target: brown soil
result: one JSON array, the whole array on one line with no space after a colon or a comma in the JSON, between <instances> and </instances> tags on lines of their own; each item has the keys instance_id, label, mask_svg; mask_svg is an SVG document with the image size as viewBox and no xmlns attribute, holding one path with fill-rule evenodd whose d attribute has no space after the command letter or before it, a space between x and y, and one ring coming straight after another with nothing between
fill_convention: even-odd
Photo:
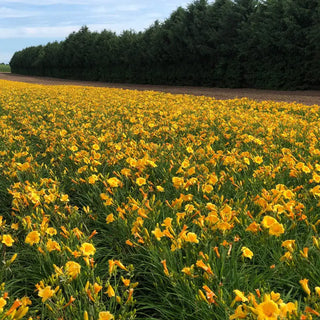
<instances>
[{"instance_id":1,"label":"brown soil","mask_svg":"<svg viewBox=\"0 0 320 320\"><path fill-rule=\"evenodd\" d=\"M70 80L54 78L34 76L26 76L4 72L0 72L0 79L6 80L23 82L36 84L51 85L68 85L87 86L100 87L119 88L135 90L147 90L167 92L175 94L187 94L209 96L218 99L228 99L246 97L260 101L269 100L301 103L307 105L320 105L320 91L313 91L309 90L303 91L281 91L269 90L247 89L210 88L206 87L180 86L156 85L128 84L122 83L111 83L88 81L84 81Z\"/></svg>"}]
</instances>

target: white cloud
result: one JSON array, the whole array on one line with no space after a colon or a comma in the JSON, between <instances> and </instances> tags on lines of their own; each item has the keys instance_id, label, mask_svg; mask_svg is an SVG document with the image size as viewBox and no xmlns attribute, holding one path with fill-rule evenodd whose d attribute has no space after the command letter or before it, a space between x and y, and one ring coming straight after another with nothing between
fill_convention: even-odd
<instances>
[{"instance_id":1,"label":"white cloud","mask_svg":"<svg viewBox=\"0 0 320 320\"><path fill-rule=\"evenodd\" d=\"M25 5L30 5L45 6L58 4L69 5L89 5L93 6L103 4L117 4L118 2L119 1L111 0L91 0L89 4L87 0L46 0L42 1L36 0L2 0L1 3L13 4L13 3Z\"/></svg>"},{"instance_id":2,"label":"white cloud","mask_svg":"<svg viewBox=\"0 0 320 320\"><path fill-rule=\"evenodd\" d=\"M93 15L100 16L104 15L105 16L116 16L123 15L123 17L125 17L125 13L128 12L138 12L141 10L145 9L145 6L133 4L126 5L122 4L120 5L111 5L113 6L107 5L109 6L104 5L102 6L90 7L89 10Z\"/></svg>"},{"instance_id":3,"label":"white cloud","mask_svg":"<svg viewBox=\"0 0 320 320\"><path fill-rule=\"evenodd\" d=\"M60 39L65 37L74 31L78 31L82 26L73 26L69 26L47 27L28 27L6 28L0 28L0 39L25 38L55 38Z\"/></svg>"},{"instance_id":4,"label":"white cloud","mask_svg":"<svg viewBox=\"0 0 320 320\"><path fill-rule=\"evenodd\" d=\"M29 27L7 28L0 28L0 39L25 38L34 38L32 39L41 38L45 39L48 38L59 40L61 40L68 36L70 33L79 31L82 25L78 25L43 27ZM131 29L131 25L129 21L126 25L122 23L98 24L87 24L88 28L92 31L96 31L100 32L105 29L110 30L117 33L121 33L123 30L127 30ZM147 19L143 24L136 28L138 32L149 26L147 23ZM140 21L136 21L135 23L136 27ZM154 21L150 18L150 24Z\"/></svg>"},{"instance_id":5,"label":"white cloud","mask_svg":"<svg viewBox=\"0 0 320 320\"><path fill-rule=\"evenodd\" d=\"M74 0L67 0L63 1L57 0L47 0L43 1L31 0L4 0L3 3L9 4L13 4L30 5L45 6L55 4L86 4L86 1L78 0L72 1Z\"/></svg>"},{"instance_id":6,"label":"white cloud","mask_svg":"<svg viewBox=\"0 0 320 320\"><path fill-rule=\"evenodd\" d=\"M28 10L18 10L6 7L0 7L0 10L1 14L0 19L9 18L19 18L32 17L36 16L40 14L40 12L32 10L26 11Z\"/></svg>"},{"instance_id":7,"label":"white cloud","mask_svg":"<svg viewBox=\"0 0 320 320\"><path fill-rule=\"evenodd\" d=\"M138 11L146 7L144 6L132 4L128 5L119 5L112 8L112 11L115 12L133 12Z\"/></svg>"},{"instance_id":8,"label":"white cloud","mask_svg":"<svg viewBox=\"0 0 320 320\"><path fill-rule=\"evenodd\" d=\"M136 1L128 0L90 0L90 2L87 0L45 0L41 1L37 0L1 0L1 3L6 4L15 4L30 5L45 6L57 4L70 5L89 5L93 7L100 5L108 6L111 8L119 6L127 7L134 6L155 7L153 6L159 7L159 5L162 7L167 7L175 9L178 6L185 6L194 0L187 1L171 0L172 1L162 0L153 1L147 0L134 0Z\"/></svg>"}]
</instances>

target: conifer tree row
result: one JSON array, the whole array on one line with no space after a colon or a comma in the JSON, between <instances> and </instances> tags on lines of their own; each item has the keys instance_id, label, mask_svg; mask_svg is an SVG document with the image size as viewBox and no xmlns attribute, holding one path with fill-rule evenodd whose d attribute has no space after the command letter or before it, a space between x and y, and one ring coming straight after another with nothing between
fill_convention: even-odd
<instances>
[{"instance_id":1,"label":"conifer tree row","mask_svg":"<svg viewBox=\"0 0 320 320\"><path fill-rule=\"evenodd\" d=\"M29 47L15 53L10 62L12 73L50 76L74 79L157 84L193 85L227 87L244 87L282 89L320 89L320 2L315 0L218 0L211 2L204 0L196 0L186 8L179 7L163 22L155 21L149 28L142 32L126 31L119 35L111 31L92 32L85 26L78 31L71 34L62 42L49 43L45 46Z\"/></svg>"}]
</instances>

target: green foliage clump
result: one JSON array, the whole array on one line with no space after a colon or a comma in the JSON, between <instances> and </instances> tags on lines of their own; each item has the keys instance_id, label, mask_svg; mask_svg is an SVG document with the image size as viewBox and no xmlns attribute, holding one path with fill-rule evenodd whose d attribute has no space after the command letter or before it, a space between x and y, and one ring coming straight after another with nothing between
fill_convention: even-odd
<instances>
[{"instance_id":1,"label":"green foliage clump","mask_svg":"<svg viewBox=\"0 0 320 320\"><path fill-rule=\"evenodd\" d=\"M9 64L1 63L0 64L0 72L10 72L11 70L10 66Z\"/></svg>"}]
</instances>

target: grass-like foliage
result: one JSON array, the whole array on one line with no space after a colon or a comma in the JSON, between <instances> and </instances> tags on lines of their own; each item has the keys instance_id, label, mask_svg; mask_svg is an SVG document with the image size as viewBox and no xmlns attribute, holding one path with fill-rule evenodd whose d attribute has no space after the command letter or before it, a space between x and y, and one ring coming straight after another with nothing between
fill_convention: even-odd
<instances>
[{"instance_id":1,"label":"grass-like foliage","mask_svg":"<svg viewBox=\"0 0 320 320\"><path fill-rule=\"evenodd\" d=\"M319 211L320 183L319 106L306 106L293 103L257 102L246 99L221 101L205 97L113 89L66 86L42 86L0 81L0 232L1 265L0 270L0 319L82 319L86 320L133 319L211 319L273 319L312 319L320 316L320 278Z\"/></svg>"},{"instance_id":2,"label":"grass-like foliage","mask_svg":"<svg viewBox=\"0 0 320 320\"><path fill-rule=\"evenodd\" d=\"M0 72L10 72L11 70L10 65L1 63L0 66Z\"/></svg>"}]
</instances>

